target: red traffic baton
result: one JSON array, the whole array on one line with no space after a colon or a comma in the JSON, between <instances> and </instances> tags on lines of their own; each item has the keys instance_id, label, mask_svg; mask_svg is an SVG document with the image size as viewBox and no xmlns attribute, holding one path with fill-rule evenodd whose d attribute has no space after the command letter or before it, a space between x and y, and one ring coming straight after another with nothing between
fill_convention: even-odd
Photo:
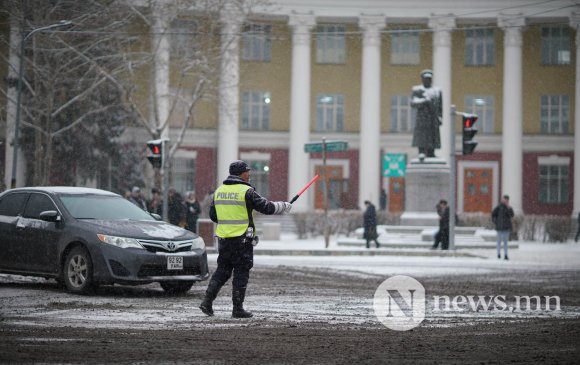
<instances>
[{"instance_id":1,"label":"red traffic baton","mask_svg":"<svg viewBox=\"0 0 580 365\"><path fill-rule=\"evenodd\" d=\"M305 191L319 178L319 174L317 174L314 178L301 189L292 199L289 203L291 204L297 200L302 194Z\"/></svg>"}]
</instances>

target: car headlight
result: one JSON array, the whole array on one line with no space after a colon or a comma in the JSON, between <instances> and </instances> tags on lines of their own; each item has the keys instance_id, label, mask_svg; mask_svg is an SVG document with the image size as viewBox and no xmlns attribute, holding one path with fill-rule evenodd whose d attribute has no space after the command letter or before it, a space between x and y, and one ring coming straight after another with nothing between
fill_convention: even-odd
<instances>
[{"instance_id":1,"label":"car headlight","mask_svg":"<svg viewBox=\"0 0 580 365\"><path fill-rule=\"evenodd\" d=\"M193 240L191 249L193 250L197 249L201 249L205 248L205 244L202 238L200 237L198 237Z\"/></svg>"},{"instance_id":2,"label":"car headlight","mask_svg":"<svg viewBox=\"0 0 580 365\"><path fill-rule=\"evenodd\" d=\"M125 237L120 237L112 236L101 234L96 234L101 242L113 245L122 248L134 248L145 249L136 239Z\"/></svg>"}]
</instances>

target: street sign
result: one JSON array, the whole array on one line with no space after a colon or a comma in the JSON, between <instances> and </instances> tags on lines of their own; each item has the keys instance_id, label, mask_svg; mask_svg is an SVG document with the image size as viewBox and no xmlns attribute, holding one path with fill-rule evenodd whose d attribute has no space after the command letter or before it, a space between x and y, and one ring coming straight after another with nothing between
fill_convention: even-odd
<instances>
[{"instance_id":1,"label":"street sign","mask_svg":"<svg viewBox=\"0 0 580 365\"><path fill-rule=\"evenodd\" d=\"M393 154L387 153L383 155L383 177L404 177L406 172L406 154Z\"/></svg>"},{"instance_id":2,"label":"street sign","mask_svg":"<svg viewBox=\"0 0 580 365\"><path fill-rule=\"evenodd\" d=\"M337 152L344 151L348 149L348 143L345 141L326 141L326 152ZM322 152L323 148L323 142L311 142L304 145L304 151L307 153L313 153Z\"/></svg>"}]
</instances>

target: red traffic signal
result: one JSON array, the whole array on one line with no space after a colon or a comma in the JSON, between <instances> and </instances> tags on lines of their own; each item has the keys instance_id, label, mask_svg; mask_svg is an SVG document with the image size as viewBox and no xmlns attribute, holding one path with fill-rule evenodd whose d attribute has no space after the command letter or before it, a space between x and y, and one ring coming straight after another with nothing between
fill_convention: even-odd
<instances>
[{"instance_id":1,"label":"red traffic signal","mask_svg":"<svg viewBox=\"0 0 580 365\"><path fill-rule=\"evenodd\" d=\"M163 158L163 140L153 140L147 142L148 151L147 154L147 158L150 162L154 168L159 168L162 166Z\"/></svg>"},{"instance_id":2,"label":"red traffic signal","mask_svg":"<svg viewBox=\"0 0 580 365\"><path fill-rule=\"evenodd\" d=\"M479 143L473 140L474 136L479 132L474 126L478 119L478 116L474 114L468 114L464 113L462 116L462 132L463 137L462 150L463 155L467 155L472 154L478 144Z\"/></svg>"}]
</instances>

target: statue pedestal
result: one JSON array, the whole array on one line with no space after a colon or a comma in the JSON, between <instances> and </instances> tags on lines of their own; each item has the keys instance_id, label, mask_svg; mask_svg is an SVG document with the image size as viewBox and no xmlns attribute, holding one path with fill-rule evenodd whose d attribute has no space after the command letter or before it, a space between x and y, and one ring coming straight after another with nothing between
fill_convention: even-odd
<instances>
[{"instance_id":1,"label":"statue pedestal","mask_svg":"<svg viewBox=\"0 0 580 365\"><path fill-rule=\"evenodd\" d=\"M410 161L407 167L405 181L405 211L401 217L401 225L414 226L439 226L439 217L436 211L436 205L442 199L449 200L450 167L445 160L436 157L434 158L425 158L422 162L417 158Z\"/></svg>"}]
</instances>

